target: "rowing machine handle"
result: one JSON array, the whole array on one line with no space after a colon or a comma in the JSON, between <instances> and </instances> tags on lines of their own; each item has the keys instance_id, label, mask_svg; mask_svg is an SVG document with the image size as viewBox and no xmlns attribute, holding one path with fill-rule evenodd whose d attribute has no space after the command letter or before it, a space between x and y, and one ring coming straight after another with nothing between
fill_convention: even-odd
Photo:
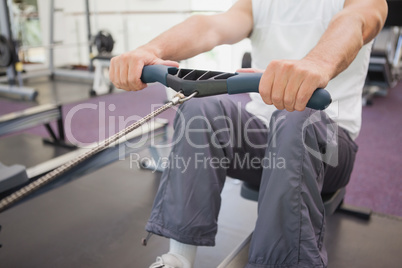
<instances>
[{"instance_id":1,"label":"rowing machine handle","mask_svg":"<svg viewBox=\"0 0 402 268\"><path fill-rule=\"evenodd\" d=\"M174 90L178 91L187 86L193 86L193 91L197 91L200 89L204 89L207 82L209 91L214 92L214 88L216 85L217 90L216 94L208 94L211 95L215 95L224 93L235 94L253 92L259 92L258 88L262 73L238 73L230 74L227 79L225 77L226 82L224 90L222 92L222 79L216 78L212 78L208 80L186 81L179 81L177 84L177 78L175 85L169 85L167 77L169 75L174 76L179 70L175 67L160 65L147 65L149 66L144 66L141 79L144 83L148 83L159 82L166 86L171 86ZM332 101L329 92L324 89L320 88L315 91L307 104L307 107L318 110L323 110L329 106ZM198 94L204 96L208 96L205 94ZM182 86L181 88L180 82L182 82Z\"/></svg>"},{"instance_id":2,"label":"rowing machine handle","mask_svg":"<svg viewBox=\"0 0 402 268\"><path fill-rule=\"evenodd\" d=\"M175 67L168 66L162 65L146 65L148 66L144 66L141 77L142 82L145 83L150 83L159 82L167 87L167 83L166 78L169 73L169 69L171 68L178 69Z\"/></svg>"},{"instance_id":3,"label":"rowing machine handle","mask_svg":"<svg viewBox=\"0 0 402 268\"><path fill-rule=\"evenodd\" d=\"M253 92L259 92L259 86L260 80L262 76L262 73L239 73L238 75L231 77L227 79L227 90L229 94L235 94ZM324 110L330 105L332 101L331 96L328 91L322 88L318 88L312 95L306 106L313 109L318 110Z\"/></svg>"}]
</instances>

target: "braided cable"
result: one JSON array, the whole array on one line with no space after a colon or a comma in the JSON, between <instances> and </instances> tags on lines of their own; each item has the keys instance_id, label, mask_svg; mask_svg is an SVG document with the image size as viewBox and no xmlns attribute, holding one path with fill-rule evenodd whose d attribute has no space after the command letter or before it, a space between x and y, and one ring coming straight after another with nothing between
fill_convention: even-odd
<instances>
[{"instance_id":1,"label":"braided cable","mask_svg":"<svg viewBox=\"0 0 402 268\"><path fill-rule=\"evenodd\" d=\"M33 192L44 186L52 181L60 175L88 159L89 158L109 147L112 143L116 142L127 134L138 128L156 116L170 108L191 98L197 94L186 97L180 93L175 96L168 102L164 105L132 124L124 129L120 131L101 142L95 147L89 151L66 163L62 165L31 183L23 187L12 194L4 198L0 202L0 213L6 209L10 206L23 198Z\"/></svg>"}]
</instances>

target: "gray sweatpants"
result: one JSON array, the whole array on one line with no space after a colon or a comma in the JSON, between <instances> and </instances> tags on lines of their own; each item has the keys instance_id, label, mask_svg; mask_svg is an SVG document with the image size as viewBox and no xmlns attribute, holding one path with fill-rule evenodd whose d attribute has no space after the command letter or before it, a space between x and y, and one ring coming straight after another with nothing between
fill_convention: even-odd
<instances>
[{"instance_id":1,"label":"gray sweatpants","mask_svg":"<svg viewBox=\"0 0 402 268\"><path fill-rule=\"evenodd\" d=\"M234 102L227 96L219 96L191 100L181 105L174 123L175 131L169 165L163 173L150 218L146 226L147 231L193 245L214 246L217 229L217 220L221 202L220 195L227 175L261 186L258 204L258 217L250 247L248 267L325 267L328 263L323 241L325 226L325 215L323 203L320 195L321 191L333 192L347 184L352 170L357 147L342 128L338 127L324 112L307 109L302 112L277 111L273 114L268 128L261 120L248 113L241 105Z\"/></svg>"}]
</instances>

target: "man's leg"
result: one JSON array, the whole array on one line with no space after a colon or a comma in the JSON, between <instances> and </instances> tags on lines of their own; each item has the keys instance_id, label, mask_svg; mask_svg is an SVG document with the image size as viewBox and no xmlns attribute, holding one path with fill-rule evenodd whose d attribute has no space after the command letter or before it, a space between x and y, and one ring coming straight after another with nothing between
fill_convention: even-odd
<instances>
[{"instance_id":1,"label":"man's leg","mask_svg":"<svg viewBox=\"0 0 402 268\"><path fill-rule=\"evenodd\" d=\"M325 267L327 263L327 257L323 242L325 219L324 207L320 195L323 186L325 171L330 166L336 170L343 169L346 164L340 156L350 149L351 143L338 143L339 130L330 118L323 112L307 109L302 112L277 111L271 119L266 157L275 156L277 163L281 162L283 164L268 167L264 167L260 189L259 200L258 217L254 234L251 241L248 267ZM339 178L333 178L334 185Z\"/></svg>"},{"instance_id":2,"label":"man's leg","mask_svg":"<svg viewBox=\"0 0 402 268\"><path fill-rule=\"evenodd\" d=\"M172 148L169 166L163 173L150 218L146 226L147 231L176 240L182 243L193 245L214 246L217 229L217 220L221 202L220 196L228 170L231 175L235 175L236 171L245 172L240 168L233 167L233 160L238 153L240 160L244 154L249 153L249 157L257 157L262 158L265 152L267 136L267 129L262 122L245 111L240 105L233 102L226 96L224 97L216 97L193 99L181 105L174 123L175 130L173 141L178 141ZM257 170L249 168L247 178L253 178L254 182L260 181L261 169ZM260 131L249 131L246 140L242 133L245 127Z\"/></svg>"},{"instance_id":3,"label":"man's leg","mask_svg":"<svg viewBox=\"0 0 402 268\"><path fill-rule=\"evenodd\" d=\"M339 161L339 165L337 166L328 165L324 163L325 174L324 175L324 182L322 190L322 193L334 193L339 189L346 186L348 184L353 168L358 147L356 143L352 140L346 130L339 128L338 135L338 143L339 153L338 157Z\"/></svg>"}]
</instances>

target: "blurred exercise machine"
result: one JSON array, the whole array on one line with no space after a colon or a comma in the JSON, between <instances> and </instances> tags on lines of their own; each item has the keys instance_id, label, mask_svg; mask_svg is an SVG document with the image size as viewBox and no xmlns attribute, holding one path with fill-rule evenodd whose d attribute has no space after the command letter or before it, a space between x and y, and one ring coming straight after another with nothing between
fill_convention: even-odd
<instances>
[{"instance_id":1,"label":"blurred exercise machine","mask_svg":"<svg viewBox=\"0 0 402 268\"><path fill-rule=\"evenodd\" d=\"M89 0L85 0L85 18L87 33L87 39L84 44L88 47L89 58L88 59L88 66L84 65L55 66L56 48L61 47L68 47L75 44L65 44L61 41L55 40L55 14L64 10L55 7L55 0L50 0L49 21L49 44L31 47L29 46L21 46L21 40L13 40L10 9L8 0L0 0L0 24L1 28L0 35L0 69L0 73L7 76L0 78L0 82L8 82L8 86L0 85L0 93L9 95L13 94L30 100L34 100L38 93L34 89L23 87L23 79L34 77L50 76L52 80L56 76L74 78L88 80L93 83L89 91L90 96L98 95L112 92L114 88L113 84L109 81L107 72L111 59L115 41L111 33L105 30L101 30L94 34L92 33L90 19L91 14L89 4ZM25 72L22 64L18 58L18 51L27 51L32 48L44 48L48 53L48 68L40 71Z\"/></svg>"},{"instance_id":2,"label":"blurred exercise machine","mask_svg":"<svg viewBox=\"0 0 402 268\"><path fill-rule=\"evenodd\" d=\"M142 150L152 142L161 142L166 140L166 134L167 120L161 119L155 119L148 124L144 124L154 117L149 115L135 123L104 141L85 146L81 148L74 150L27 169L25 166L18 164L7 166L0 162L0 195L2 210L9 206L28 200L33 197L69 182L120 159L124 159L131 154ZM34 111L11 115L1 118L0 123L1 130L6 134L42 123L47 124L53 119L62 120L58 107L43 107L39 110L37 106ZM160 109L151 114L155 116L174 103L170 102L164 109ZM59 135L64 137L63 129L59 130Z\"/></svg>"},{"instance_id":3,"label":"blurred exercise machine","mask_svg":"<svg viewBox=\"0 0 402 268\"><path fill-rule=\"evenodd\" d=\"M112 143L108 143L106 147L87 158L83 158L83 155L90 153L93 149L103 145L103 142L97 142L71 151L29 168L20 164L16 164L9 166L0 163L0 199L12 195L28 185L35 185L31 183L43 179L42 176L62 166L75 160L79 162L66 171L59 174L59 176L28 196L18 203L28 200L32 197L48 191L96 170L120 159L124 159L132 153L138 152L142 150L152 142L162 142L166 140L166 134L167 120L161 119L156 119L150 123L143 125L139 128L126 134Z\"/></svg>"},{"instance_id":4,"label":"blurred exercise machine","mask_svg":"<svg viewBox=\"0 0 402 268\"><path fill-rule=\"evenodd\" d=\"M49 55L49 66L51 77L57 76L79 78L87 79L93 81L93 84L89 91L90 96L93 96L112 92L114 88L113 84L109 81L108 76L105 72L109 67L115 42L111 33L105 30L100 30L94 36L92 33L90 16L91 16L89 0L85 0L85 14L87 30L87 36L89 59L89 66L83 70L82 69L66 68L56 68L54 65L54 60L55 56L54 49L59 42L54 39L55 13L63 10L55 8L55 0L50 1L50 33L49 40L50 38ZM97 51L97 55L94 55L94 51L93 47L95 47Z\"/></svg>"},{"instance_id":5,"label":"blurred exercise machine","mask_svg":"<svg viewBox=\"0 0 402 268\"><path fill-rule=\"evenodd\" d=\"M37 91L31 88L25 87L23 85L21 74L23 70L22 64L19 60L18 55L18 42L13 39L13 35L11 30L10 11L7 4L7 0L0 0L0 67L6 68L6 72L7 80L8 85L0 85L0 94L12 97L17 97L30 100L34 100L38 94Z\"/></svg>"},{"instance_id":6,"label":"blurred exercise machine","mask_svg":"<svg viewBox=\"0 0 402 268\"><path fill-rule=\"evenodd\" d=\"M388 0L388 16L383 29L375 39L373 44L368 71L365 87L363 93L363 104L371 105L374 96L385 96L388 94L388 90L392 88L397 84L401 77L401 65L402 43L402 19L401 15L402 9L402 1L398 0Z\"/></svg>"},{"instance_id":7,"label":"blurred exercise machine","mask_svg":"<svg viewBox=\"0 0 402 268\"><path fill-rule=\"evenodd\" d=\"M109 73L105 74L109 69L111 58L113 57L111 53L112 53L115 41L110 33L106 31L99 31L95 36L94 40L94 44L98 52L97 56L91 58L91 63L94 67L95 71L92 88L90 90L90 95L93 96L113 92L114 86L108 78L108 74Z\"/></svg>"},{"instance_id":8,"label":"blurred exercise machine","mask_svg":"<svg viewBox=\"0 0 402 268\"><path fill-rule=\"evenodd\" d=\"M66 145L64 133L65 135L62 113L62 107L59 105L51 104L47 104L12 113L6 115L0 116L0 137L12 134L19 131L23 131L30 128L41 125L45 126L52 140L44 139L43 142L59 146L67 147L74 150L77 147L70 145ZM16 188L27 183L32 179L36 177L35 172L27 172L26 167L20 164L16 164L9 166L0 163L0 195L3 193ZM57 124L57 136L50 124L55 121ZM46 168L38 173L45 173L47 169Z\"/></svg>"},{"instance_id":9,"label":"blurred exercise machine","mask_svg":"<svg viewBox=\"0 0 402 268\"><path fill-rule=\"evenodd\" d=\"M62 108L61 105L53 104L45 104L20 111L0 116L0 137L37 126L44 125L49 134L52 139L45 139L44 141L45 143L72 148L75 147L66 143L64 133L65 133L64 128L62 112ZM53 129L50 124L52 122L57 122L57 134Z\"/></svg>"}]
</instances>

